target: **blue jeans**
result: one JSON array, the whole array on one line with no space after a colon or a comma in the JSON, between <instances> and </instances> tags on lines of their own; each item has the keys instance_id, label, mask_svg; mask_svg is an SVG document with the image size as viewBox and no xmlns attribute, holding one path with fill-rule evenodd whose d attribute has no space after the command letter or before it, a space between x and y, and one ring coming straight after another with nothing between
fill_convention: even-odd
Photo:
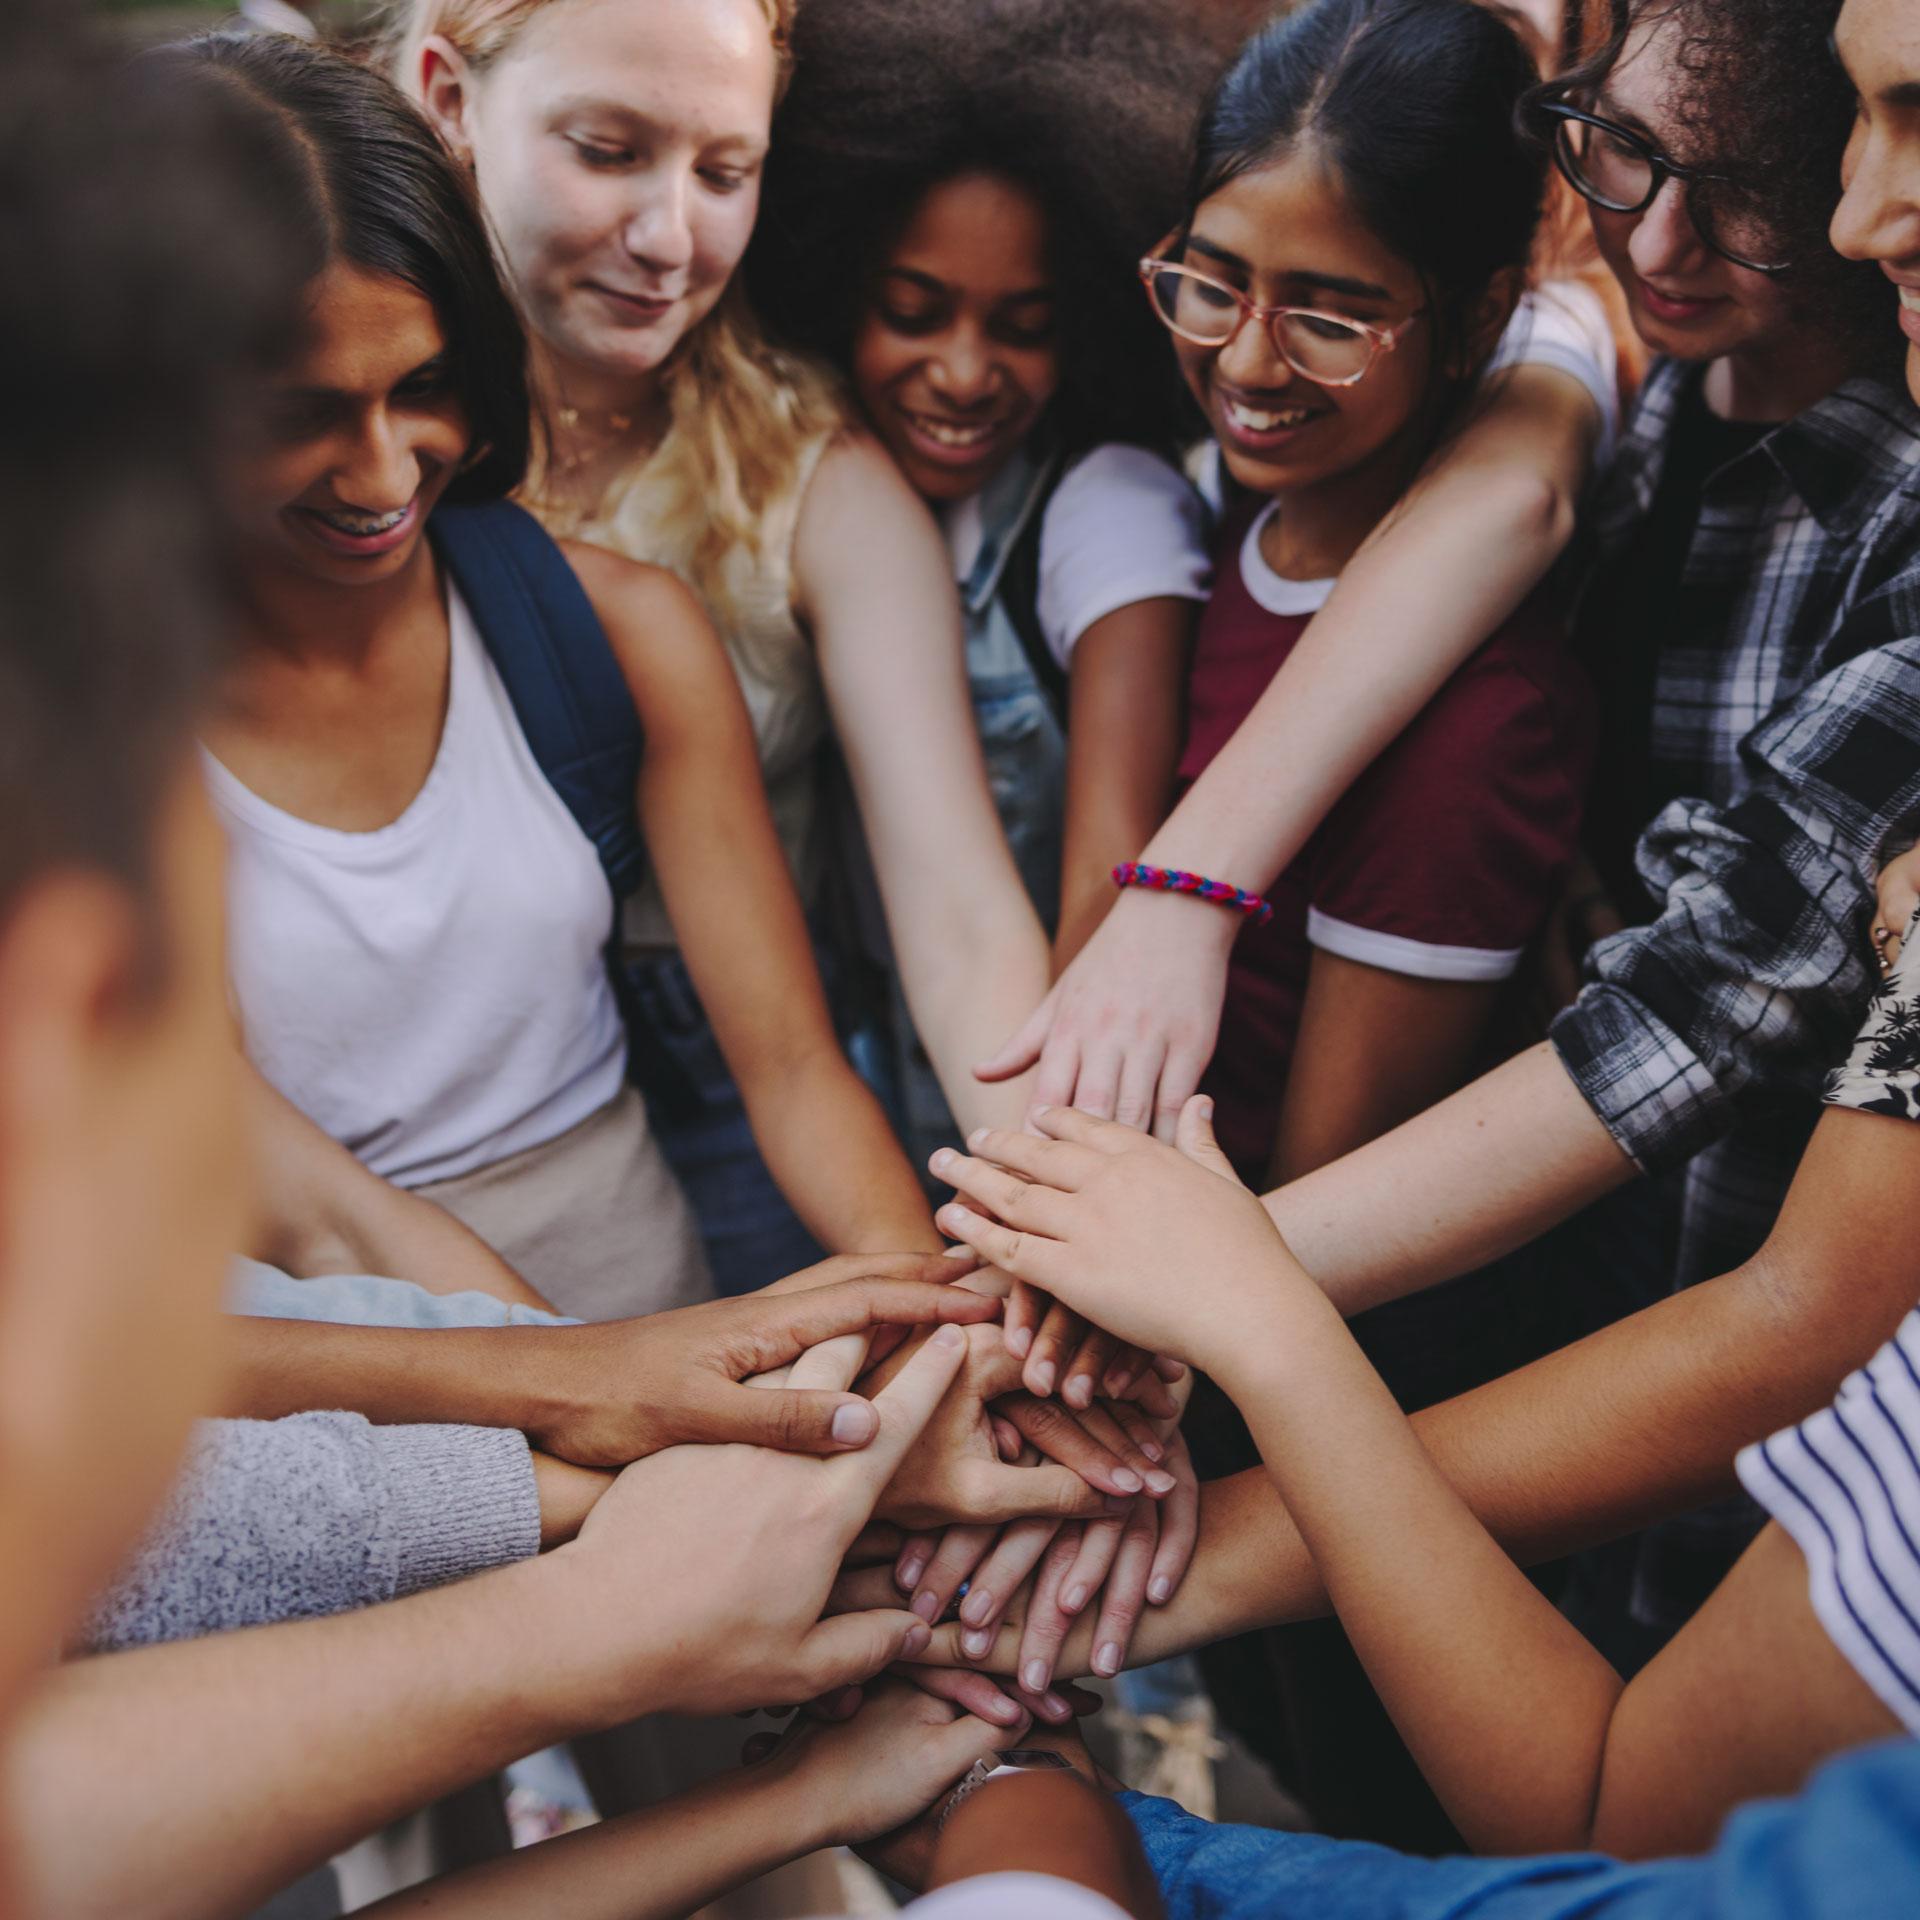
<instances>
[{"instance_id":1,"label":"blue jeans","mask_svg":"<svg viewBox=\"0 0 1920 1920\"><path fill-rule=\"evenodd\" d=\"M1160 1884L1169 1920L1517 1920L1894 1920L1920 1913L1920 1743L1904 1738L1846 1754L1823 1767L1799 1796L1740 1808L1729 1818L1712 1850L1700 1857L1630 1864L1587 1853L1522 1859L1418 1858L1365 1843L1204 1822L1171 1802L1130 1793L1121 1796Z\"/></svg>"}]
</instances>

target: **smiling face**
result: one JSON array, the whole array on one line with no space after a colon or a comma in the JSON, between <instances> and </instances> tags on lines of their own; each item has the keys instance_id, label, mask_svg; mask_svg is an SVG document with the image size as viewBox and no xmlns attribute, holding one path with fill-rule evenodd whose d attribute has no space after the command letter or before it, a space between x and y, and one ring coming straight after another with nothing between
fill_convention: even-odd
<instances>
[{"instance_id":1,"label":"smiling face","mask_svg":"<svg viewBox=\"0 0 1920 1920\"><path fill-rule=\"evenodd\" d=\"M404 571L420 549L427 517L467 456L470 432L446 364L446 336L428 300L403 282L338 261L315 282L303 345L276 379L270 408L271 438L246 475L243 512L255 566L325 584L356 586L387 580Z\"/></svg>"},{"instance_id":2,"label":"smiling face","mask_svg":"<svg viewBox=\"0 0 1920 1920\"><path fill-rule=\"evenodd\" d=\"M1173 336L1182 375L1205 413L1233 477L1257 493L1277 495L1326 481L1394 455L1415 427L1430 385L1432 328L1429 315L1406 329L1395 349L1379 354L1362 380L1346 387L1323 386L1301 375L1277 352L1269 328L1247 321L1224 347L1207 347ZM1424 305L1417 272L1368 231L1313 147L1305 142L1275 163L1243 173L1200 204L1180 262L1237 289L1261 306L1298 305L1396 330Z\"/></svg>"},{"instance_id":3,"label":"smiling face","mask_svg":"<svg viewBox=\"0 0 1920 1920\"><path fill-rule=\"evenodd\" d=\"M1835 46L1859 97L1858 114L1842 165L1846 192L1832 222L1832 243L1847 258L1877 261L1899 291L1898 325L1906 342L1906 378L1911 395L1920 403L1920 21L1902 0L1847 0L1836 27Z\"/></svg>"},{"instance_id":4,"label":"smiling face","mask_svg":"<svg viewBox=\"0 0 1920 1920\"><path fill-rule=\"evenodd\" d=\"M1688 210L1683 183L1669 178L1649 206L1638 213L1615 213L1587 203L1597 247L1625 293L1635 330L1653 351L1694 362L1765 348L1794 325L1789 293L1774 277L1732 263L1702 242ZM1652 19L1635 28L1592 104L1594 112L1645 136L1662 152L1683 165L1693 160L1673 105L1677 55L1686 28L1673 13L1658 9Z\"/></svg>"},{"instance_id":5,"label":"smiling face","mask_svg":"<svg viewBox=\"0 0 1920 1920\"><path fill-rule=\"evenodd\" d=\"M980 491L1031 433L1059 384L1054 291L1045 213L1027 190L999 176L971 172L941 183L926 194L872 281L856 328L851 365L853 384L866 416L916 491L932 502L960 500Z\"/></svg>"},{"instance_id":6,"label":"smiling face","mask_svg":"<svg viewBox=\"0 0 1920 1920\"><path fill-rule=\"evenodd\" d=\"M411 83L456 151L472 157L479 189L529 326L552 355L598 381L630 381L652 374L719 301L752 236L778 73L767 17L755 0L562 0L537 12L500 57L476 74L442 40L427 41Z\"/></svg>"}]
</instances>

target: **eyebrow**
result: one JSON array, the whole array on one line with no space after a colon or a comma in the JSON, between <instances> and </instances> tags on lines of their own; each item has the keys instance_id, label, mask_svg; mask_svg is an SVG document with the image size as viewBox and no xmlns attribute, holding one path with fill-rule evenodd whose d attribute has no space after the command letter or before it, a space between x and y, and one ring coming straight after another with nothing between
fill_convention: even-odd
<instances>
[{"instance_id":1,"label":"eyebrow","mask_svg":"<svg viewBox=\"0 0 1920 1920\"><path fill-rule=\"evenodd\" d=\"M1363 299L1390 301L1395 297L1388 288L1357 279L1305 269L1287 271L1282 277L1293 282ZM1189 233L1186 244L1188 249L1218 263L1251 276L1252 268L1244 258L1197 235Z\"/></svg>"},{"instance_id":2,"label":"eyebrow","mask_svg":"<svg viewBox=\"0 0 1920 1920\"><path fill-rule=\"evenodd\" d=\"M952 292L950 284L929 273L903 265L889 265L884 271L884 277L904 280L925 291L939 295L946 295ZM1024 304L1055 301L1058 296L1053 286L1045 285L1022 290L1001 296L995 305Z\"/></svg>"}]
</instances>

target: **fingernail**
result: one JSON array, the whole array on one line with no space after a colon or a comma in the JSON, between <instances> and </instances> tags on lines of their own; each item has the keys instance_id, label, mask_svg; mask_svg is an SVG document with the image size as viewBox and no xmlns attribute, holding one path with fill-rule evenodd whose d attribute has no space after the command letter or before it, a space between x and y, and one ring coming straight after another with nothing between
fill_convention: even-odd
<instances>
[{"instance_id":1,"label":"fingernail","mask_svg":"<svg viewBox=\"0 0 1920 1920\"><path fill-rule=\"evenodd\" d=\"M1057 1375L1057 1368L1051 1363L1041 1363L1033 1372L1033 1391L1038 1395L1044 1397L1052 1392Z\"/></svg>"},{"instance_id":2,"label":"fingernail","mask_svg":"<svg viewBox=\"0 0 1920 1920\"><path fill-rule=\"evenodd\" d=\"M1163 1575L1155 1578L1149 1583L1148 1594L1151 1601L1156 1604L1165 1604L1171 1596L1173 1588L1171 1580Z\"/></svg>"},{"instance_id":3,"label":"fingernail","mask_svg":"<svg viewBox=\"0 0 1920 1920\"><path fill-rule=\"evenodd\" d=\"M977 1150L984 1144L988 1137L989 1130L985 1128L978 1128L966 1137L970 1148Z\"/></svg>"},{"instance_id":4,"label":"fingernail","mask_svg":"<svg viewBox=\"0 0 1920 1920\"><path fill-rule=\"evenodd\" d=\"M963 1245L945 1247L942 1251L945 1256L951 1258L971 1258L974 1250Z\"/></svg>"},{"instance_id":5,"label":"fingernail","mask_svg":"<svg viewBox=\"0 0 1920 1920\"><path fill-rule=\"evenodd\" d=\"M1048 1691L1042 1697L1042 1708L1047 1718L1056 1722L1063 1722L1072 1718L1072 1710L1070 1705L1062 1696Z\"/></svg>"},{"instance_id":6,"label":"fingernail","mask_svg":"<svg viewBox=\"0 0 1920 1920\"><path fill-rule=\"evenodd\" d=\"M1146 1484L1155 1494L1164 1495L1171 1492L1177 1483L1173 1475L1162 1470L1157 1470L1146 1474Z\"/></svg>"},{"instance_id":7,"label":"fingernail","mask_svg":"<svg viewBox=\"0 0 1920 1920\"><path fill-rule=\"evenodd\" d=\"M917 1622L908 1631L902 1646L902 1658L911 1659L924 1652L931 1642L931 1629L925 1624Z\"/></svg>"},{"instance_id":8,"label":"fingernail","mask_svg":"<svg viewBox=\"0 0 1920 1920\"><path fill-rule=\"evenodd\" d=\"M864 1402L846 1402L835 1410L831 1423L831 1433L834 1440L844 1445L855 1445L871 1439L877 1421L872 1408Z\"/></svg>"},{"instance_id":9,"label":"fingernail","mask_svg":"<svg viewBox=\"0 0 1920 1920\"><path fill-rule=\"evenodd\" d=\"M1114 1470L1111 1477L1115 1485L1129 1493L1136 1493L1141 1490L1143 1483L1140 1476L1129 1468L1123 1466Z\"/></svg>"},{"instance_id":10,"label":"fingernail","mask_svg":"<svg viewBox=\"0 0 1920 1920\"><path fill-rule=\"evenodd\" d=\"M1129 1376L1125 1371L1117 1370L1108 1373L1103 1380L1103 1390L1110 1399L1116 1397L1125 1389Z\"/></svg>"},{"instance_id":11,"label":"fingernail","mask_svg":"<svg viewBox=\"0 0 1920 1920\"><path fill-rule=\"evenodd\" d=\"M1165 1450L1159 1443L1151 1439L1144 1438L1139 1441L1140 1451L1151 1461L1157 1462L1165 1458Z\"/></svg>"},{"instance_id":12,"label":"fingernail","mask_svg":"<svg viewBox=\"0 0 1920 1920\"><path fill-rule=\"evenodd\" d=\"M960 1326L952 1324L947 1324L940 1327L933 1335L929 1343L933 1347L955 1348L964 1344L965 1334Z\"/></svg>"},{"instance_id":13,"label":"fingernail","mask_svg":"<svg viewBox=\"0 0 1920 1920\"><path fill-rule=\"evenodd\" d=\"M896 1584L901 1591L912 1594L928 1564L925 1556L915 1556L902 1564L896 1571Z\"/></svg>"},{"instance_id":14,"label":"fingernail","mask_svg":"<svg viewBox=\"0 0 1920 1920\"><path fill-rule=\"evenodd\" d=\"M1018 1358L1024 1359L1031 1350L1034 1336L1030 1328L1023 1326L1006 1332L1004 1337L1007 1348Z\"/></svg>"},{"instance_id":15,"label":"fingernail","mask_svg":"<svg viewBox=\"0 0 1920 1920\"><path fill-rule=\"evenodd\" d=\"M1062 1606L1069 1612L1076 1612L1086 1603L1087 1591L1084 1585L1077 1584L1067 1590L1062 1597Z\"/></svg>"},{"instance_id":16,"label":"fingernail","mask_svg":"<svg viewBox=\"0 0 1920 1920\"><path fill-rule=\"evenodd\" d=\"M923 1589L914 1595L910 1609L924 1621L930 1624L937 1619L940 1609L940 1599L931 1589Z\"/></svg>"},{"instance_id":17,"label":"fingernail","mask_svg":"<svg viewBox=\"0 0 1920 1920\"><path fill-rule=\"evenodd\" d=\"M971 1625L982 1625L992 1614L992 1595L985 1589L976 1589L968 1593L960 1608L960 1619Z\"/></svg>"},{"instance_id":18,"label":"fingernail","mask_svg":"<svg viewBox=\"0 0 1920 1920\"><path fill-rule=\"evenodd\" d=\"M1043 1661L1037 1658L1028 1662L1023 1671L1023 1681L1029 1692L1038 1695L1045 1694L1050 1677L1048 1665Z\"/></svg>"},{"instance_id":19,"label":"fingernail","mask_svg":"<svg viewBox=\"0 0 1920 1920\"><path fill-rule=\"evenodd\" d=\"M1070 1377L1062 1391L1062 1396L1068 1404L1079 1410L1084 1410L1090 1406L1093 1396L1093 1385L1086 1376L1077 1374Z\"/></svg>"},{"instance_id":20,"label":"fingernail","mask_svg":"<svg viewBox=\"0 0 1920 1920\"><path fill-rule=\"evenodd\" d=\"M1110 1677L1119 1671L1123 1656L1121 1647L1117 1643L1107 1642L1100 1646L1092 1659L1095 1671L1105 1677Z\"/></svg>"},{"instance_id":21,"label":"fingernail","mask_svg":"<svg viewBox=\"0 0 1920 1920\"><path fill-rule=\"evenodd\" d=\"M939 1172L954 1164L957 1156L950 1150L943 1147L932 1154L929 1163L931 1170Z\"/></svg>"},{"instance_id":22,"label":"fingernail","mask_svg":"<svg viewBox=\"0 0 1920 1920\"><path fill-rule=\"evenodd\" d=\"M993 1638L989 1631L982 1629L971 1629L962 1634L962 1648L969 1659L983 1659L990 1650Z\"/></svg>"}]
</instances>

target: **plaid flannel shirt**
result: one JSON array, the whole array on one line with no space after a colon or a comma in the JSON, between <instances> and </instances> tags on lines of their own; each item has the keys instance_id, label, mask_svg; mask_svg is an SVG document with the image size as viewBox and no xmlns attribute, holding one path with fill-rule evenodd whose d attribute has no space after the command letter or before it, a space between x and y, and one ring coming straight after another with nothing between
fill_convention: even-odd
<instances>
[{"instance_id":1,"label":"plaid flannel shirt","mask_svg":"<svg viewBox=\"0 0 1920 1920\"><path fill-rule=\"evenodd\" d=\"M1662 650L1652 720L1653 755L1689 796L1669 803L1642 834L1635 863L1662 910L1655 920L1597 944L1579 1000L1555 1021L1550 1036L1581 1092L1631 1159L1648 1172L1688 1163L1679 1269L1682 1284L1739 1263L1765 1239L1812 1125L1824 1074L1848 1053L1875 981L1866 943L1878 867L1920 821L1920 417L1902 389L1856 378L1712 474L1681 578L1689 617L1700 611L1698 643ZM1653 369L1594 510L1598 565L1607 565L1651 506L1677 398L1701 370L1664 361Z\"/></svg>"}]
</instances>

